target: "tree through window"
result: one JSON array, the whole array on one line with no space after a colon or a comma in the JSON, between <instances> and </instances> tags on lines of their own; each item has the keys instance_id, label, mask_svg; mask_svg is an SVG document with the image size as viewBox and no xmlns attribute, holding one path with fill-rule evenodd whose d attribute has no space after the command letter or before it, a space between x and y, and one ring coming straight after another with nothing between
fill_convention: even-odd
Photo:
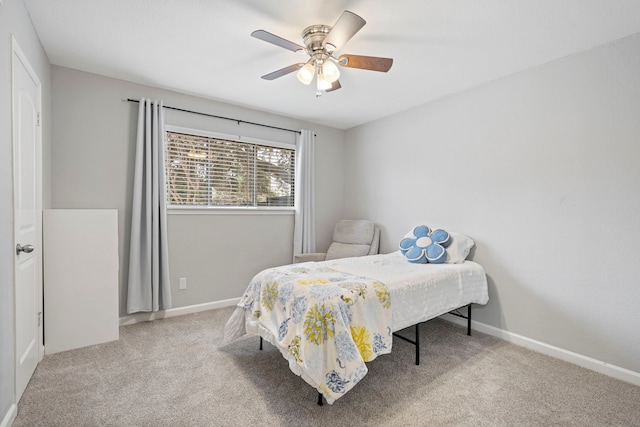
<instances>
[{"instance_id":1,"label":"tree through window","mask_svg":"<svg viewBox=\"0 0 640 427\"><path fill-rule=\"evenodd\" d=\"M294 207L295 150L284 148L183 133L166 131L166 183L167 203L171 206L252 207Z\"/></svg>"}]
</instances>

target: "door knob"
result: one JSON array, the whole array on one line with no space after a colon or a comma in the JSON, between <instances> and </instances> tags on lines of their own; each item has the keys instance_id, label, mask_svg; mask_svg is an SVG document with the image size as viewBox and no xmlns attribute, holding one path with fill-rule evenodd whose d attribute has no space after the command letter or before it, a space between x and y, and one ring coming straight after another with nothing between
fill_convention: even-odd
<instances>
[{"instance_id":1,"label":"door knob","mask_svg":"<svg viewBox=\"0 0 640 427\"><path fill-rule=\"evenodd\" d=\"M33 252L34 248L33 245L28 244L24 246L17 244L16 247L16 255L18 255L22 252L29 253Z\"/></svg>"}]
</instances>

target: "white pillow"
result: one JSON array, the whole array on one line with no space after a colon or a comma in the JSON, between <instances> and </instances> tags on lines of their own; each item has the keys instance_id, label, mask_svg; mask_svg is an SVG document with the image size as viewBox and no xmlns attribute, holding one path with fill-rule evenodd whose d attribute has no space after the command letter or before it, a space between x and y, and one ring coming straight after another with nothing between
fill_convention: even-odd
<instances>
[{"instance_id":1,"label":"white pillow","mask_svg":"<svg viewBox=\"0 0 640 427\"><path fill-rule=\"evenodd\" d=\"M450 238L450 242L446 249L447 257L444 263L455 264L464 262L475 242L470 238L462 234L453 232L449 232Z\"/></svg>"}]
</instances>

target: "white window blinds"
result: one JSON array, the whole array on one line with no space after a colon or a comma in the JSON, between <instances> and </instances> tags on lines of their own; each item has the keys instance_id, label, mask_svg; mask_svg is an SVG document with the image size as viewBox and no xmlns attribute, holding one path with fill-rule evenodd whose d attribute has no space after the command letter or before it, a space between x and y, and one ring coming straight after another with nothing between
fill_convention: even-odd
<instances>
[{"instance_id":1,"label":"white window blinds","mask_svg":"<svg viewBox=\"0 0 640 427\"><path fill-rule=\"evenodd\" d=\"M238 207L294 207L295 151L296 150L169 131L166 134L166 169L167 201L169 206Z\"/></svg>"}]
</instances>

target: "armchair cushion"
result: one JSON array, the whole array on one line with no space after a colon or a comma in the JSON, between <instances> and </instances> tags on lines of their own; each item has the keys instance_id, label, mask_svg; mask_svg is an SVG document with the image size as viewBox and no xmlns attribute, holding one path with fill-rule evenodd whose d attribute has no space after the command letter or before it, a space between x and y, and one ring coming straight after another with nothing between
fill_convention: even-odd
<instances>
[{"instance_id":1,"label":"armchair cushion","mask_svg":"<svg viewBox=\"0 0 640 427\"><path fill-rule=\"evenodd\" d=\"M374 225L371 221L357 220L339 220L334 228L333 241L336 242L349 244L364 245L370 246L371 245L374 233Z\"/></svg>"},{"instance_id":2,"label":"armchair cushion","mask_svg":"<svg viewBox=\"0 0 640 427\"><path fill-rule=\"evenodd\" d=\"M298 263L314 261L314 262L323 261L325 260L327 254L325 253L305 253L307 254L303 254L295 255L294 259L294 263Z\"/></svg>"},{"instance_id":3,"label":"armchair cushion","mask_svg":"<svg viewBox=\"0 0 640 427\"><path fill-rule=\"evenodd\" d=\"M337 242L334 241L330 246L327 252L325 259L328 260L351 257L354 257L368 255L370 249L370 245L366 244L349 244Z\"/></svg>"}]
</instances>

